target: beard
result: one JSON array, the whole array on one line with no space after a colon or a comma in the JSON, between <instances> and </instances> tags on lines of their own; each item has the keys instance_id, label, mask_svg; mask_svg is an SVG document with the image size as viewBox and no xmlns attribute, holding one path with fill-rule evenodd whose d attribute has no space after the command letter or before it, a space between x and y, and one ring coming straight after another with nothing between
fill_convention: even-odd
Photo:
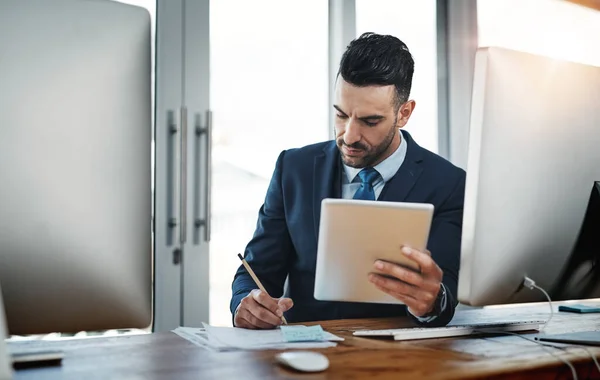
<instances>
[{"instance_id":1,"label":"beard","mask_svg":"<svg viewBox=\"0 0 600 380\"><path fill-rule=\"evenodd\" d=\"M336 144L340 152L341 157L344 164L350 167L357 168L372 167L374 164L379 163L382 157L390 146L398 130L394 122L394 127L390 129L384 140L379 144L375 146L367 146L366 144L359 142L352 144L345 144L343 136L336 138ZM350 156L344 153L343 147L345 147L358 150L359 155L355 156Z\"/></svg>"}]
</instances>

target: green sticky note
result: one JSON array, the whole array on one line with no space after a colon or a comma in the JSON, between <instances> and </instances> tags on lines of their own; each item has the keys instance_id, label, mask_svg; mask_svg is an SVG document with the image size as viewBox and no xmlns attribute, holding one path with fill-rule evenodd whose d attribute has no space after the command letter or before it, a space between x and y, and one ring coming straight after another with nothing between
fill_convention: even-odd
<instances>
[{"instance_id":1,"label":"green sticky note","mask_svg":"<svg viewBox=\"0 0 600 380\"><path fill-rule=\"evenodd\" d=\"M321 341L325 340L325 335L323 330L320 325L310 326L287 326L283 325L285 326L280 326L284 340L288 342L316 341Z\"/></svg>"}]
</instances>

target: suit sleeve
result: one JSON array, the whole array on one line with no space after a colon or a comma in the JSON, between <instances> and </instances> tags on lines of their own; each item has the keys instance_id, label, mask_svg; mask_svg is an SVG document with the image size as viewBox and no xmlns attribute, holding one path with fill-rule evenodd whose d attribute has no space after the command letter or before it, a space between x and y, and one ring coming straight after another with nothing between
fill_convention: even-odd
<instances>
[{"instance_id":1,"label":"suit sleeve","mask_svg":"<svg viewBox=\"0 0 600 380\"><path fill-rule=\"evenodd\" d=\"M416 317L412 317L417 324L433 327L445 326L453 319L455 309L458 303L457 298L457 291L460 260L460 255L462 232L462 224L464 203L465 181L466 173L461 170L460 175L454 185L450 195L442 205L438 209L433 217L428 247L434 260L444 273L442 281L446 290L446 305L441 314L429 322L419 321Z\"/></svg>"},{"instance_id":2,"label":"suit sleeve","mask_svg":"<svg viewBox=\"0 0 600 380\"><path fill-rule=\"evenodd\" d=\"M285 150L278 157L275 169L270 182L264 202L259 211L258 220L253 237L245 248L244 257L271 297L280 297L283 293L283 286L288 273L290 258L293 254L293 246L289 234L285 216L282 186L282 174ZM232 298L230 302L230 309L233 316L241 300L252 290L258 288L252 278L241 264L234 277L232 285Z\"/></svg>"}]
</instances>

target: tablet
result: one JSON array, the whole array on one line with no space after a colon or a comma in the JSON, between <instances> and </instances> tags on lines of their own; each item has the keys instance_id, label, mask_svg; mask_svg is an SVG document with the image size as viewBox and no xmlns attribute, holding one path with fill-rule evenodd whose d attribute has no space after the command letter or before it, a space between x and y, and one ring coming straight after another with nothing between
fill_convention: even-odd
<instances>
[{"instance_id":1,"label":"tablet","mask_svg":"<svg viewBox=\"0 0 600 380\"><path fill-rule=\"evenodd\" d=\"M417 270L418 264L401 253L401 247L405 245L423 251L427 244L434 208L432 204L358 200L329 198L322 201L316 266L314 296L316 300L397 304L404 303L376 288L368 279L368 274L374 272L373 263L378 259L396 263Z\"/></svg>"}]
</instances>

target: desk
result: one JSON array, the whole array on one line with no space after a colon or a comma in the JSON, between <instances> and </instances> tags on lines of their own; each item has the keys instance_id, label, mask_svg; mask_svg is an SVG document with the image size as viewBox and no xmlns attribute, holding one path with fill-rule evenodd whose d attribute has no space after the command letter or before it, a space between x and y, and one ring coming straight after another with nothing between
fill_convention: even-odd
<instances>
[{"instance_id":1,"label":"desk","mask_svg":"<svg viewBox=\"0 0 600 380\"><path fill-rule=\"evenodd\" d=\"M351 332L356 329L393 328L408 326L409 322L404 318L388 319L360 319L319 322L326 329L347 339L336 347L320 350L328 356L331 364L327 371L316 374L296 374L273 363L274 351L228 352L216 353L206 351L170 332L131 336L72 340L61 342L47 342L47 348L62 348L66 356L61 367L19 370L15 372L15 379L23 380L76 379L80 380L107 379L234 379L239 380L262 379L328 379L332 378L351 379L466 379L483 378L540 379L571 378L571 372L565 364L538 345L514 336L475 338L451 338L405 342L395 342L391 340L353 337ZM516 319L548 319L549 309L547 303L503 308L460 310L452 323L467 323ZM600 329L600 314L588 314L558 313L555 306L555 314L546 331L552 333ZM600 377L588 353L580 348L572 347L567 349L547 348L553 353L574 362L580 379ZM589 349L600 357L600 347Z\"/></svg>"}]
</instances>

